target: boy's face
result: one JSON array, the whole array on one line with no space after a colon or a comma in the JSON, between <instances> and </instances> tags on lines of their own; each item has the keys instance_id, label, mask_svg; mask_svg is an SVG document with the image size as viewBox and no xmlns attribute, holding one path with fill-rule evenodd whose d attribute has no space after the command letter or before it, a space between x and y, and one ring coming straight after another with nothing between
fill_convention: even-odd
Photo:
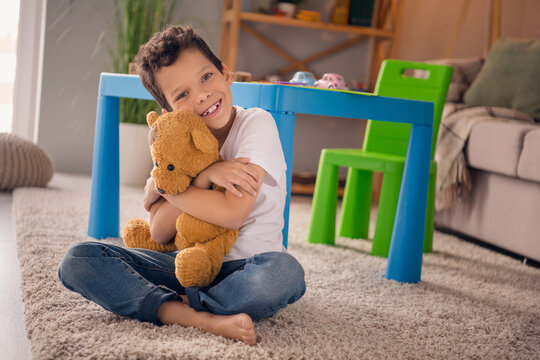
<instances>
[{"instance_id":1,"label":"boy's face","mask_svg":"<svg viewBox=\"0 0 540 360\"><path fill-rule=\"evenodd\" d=\"M173 110L181 110L194 113L202 117L208 127L212 130L218 130L225 127L234 115L232 107L232 94L230 88L233 82L232 74L224 64L223 75L198 49L185 49L172 65L161 68L156 74L156 80L167 101Z\"/></svg>"}]
</instances>

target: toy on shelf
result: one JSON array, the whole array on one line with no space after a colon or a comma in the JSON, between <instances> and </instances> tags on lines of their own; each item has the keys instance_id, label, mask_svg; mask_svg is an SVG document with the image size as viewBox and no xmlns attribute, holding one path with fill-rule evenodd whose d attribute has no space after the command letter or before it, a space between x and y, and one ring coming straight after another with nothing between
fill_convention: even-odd
<instances>
[{"instance_id":1,"label":"toy on shelf","mask_svg":"<svg viewBox=\"0 0 540 360\"><path fill-rule=\"evenodd\" d=\"M277 3L275 15L284 17L293 18L296 12L297 7L297 3L301 2L298 0L284 0Z\"/></svg>"},{"instance_id":2,"label":"toy on shelf","mask_svg":"<svg viewBox=\"0 0 540 360\"><path fill-rule=\"evenodd\" d=\"M331 18L331 23L345 25L347 25L349 20L349 9L350 5L349 0L336 0L336 2L332 11Z\"/></svg>"},{"instance_id":3,"label":"toy on shelf","mask_svg":"<svg viewBox=\"0 0 540 360\"><path fill-rule=\"evenodd\" d=\"M342 75L335 73L325 73L322 78L314 83L315 88L316 87L332 89L343 89L345 90L349 88L346 85Z\"/></svg>"},{"instance_id":4,"label":"toy on shelf","mask_svg":"<svg viewBox=\"0 0 540 360\"><path fill-rule=\"evenodd\" d=\"M321 20L321 13L320 13L316 11L304 10L300 10L296 15L295 17L300 20L309 21L320 22Z\"/></svg>"},{"instance_id":5,"label":"toy on shelf","mask_svg":"<svg viewBox=\"0 0 540 360\"><path fill-rule=\"evenodd\" d=\"M301 85L311 86L315 86L314 85L316 81L315 77L312 72L304 71L299 71L298 73L297 71L289 81L289 83L293 83Z\"/></svg>"}]
</instances>

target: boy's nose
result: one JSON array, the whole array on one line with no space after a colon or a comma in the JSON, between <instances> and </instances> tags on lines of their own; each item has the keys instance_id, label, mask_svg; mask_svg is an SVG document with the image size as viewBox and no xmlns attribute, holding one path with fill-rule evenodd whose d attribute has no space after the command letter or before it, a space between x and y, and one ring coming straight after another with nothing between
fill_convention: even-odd
<instances>
[{"instance_id":1,"label":"boy's nose","mask_svg":"<svg viewBox=\"0 0 540 360\"><path fill-rule=\"evenodd\" d=\"M210 97L210 93L203 93L200 97L200 103L202 103L207 99Z\"/></svg>"}]
</instances>

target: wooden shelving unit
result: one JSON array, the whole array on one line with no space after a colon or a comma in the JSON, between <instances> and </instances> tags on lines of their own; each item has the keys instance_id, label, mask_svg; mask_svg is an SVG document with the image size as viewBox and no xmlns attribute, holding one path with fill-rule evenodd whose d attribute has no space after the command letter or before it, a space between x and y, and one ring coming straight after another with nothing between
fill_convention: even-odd
<instances>
[{"instance_id":1,"label":"wooden shelving unit","mask_svg":"<svg viewBox=\"0 0 540 360\"><path fill-rule=\"evenodd\" d=\"M339 51L371 38L374 39L374 48L372 53L369 83L374 86L380 65L385 58L395 57L397 53L401 19L401 0L380 0L375 22L379 26L373 27L351 26L309 21L241 11L242 5L242 0L225 0L221 26L221 37L219 54L222 61L232 70L236 70L236 65L238 53L238 41L241 29L248 32L270 49L290 63L277 71L282 74L295 70L313 71L309 69L308 64L325 57L333 55ZM304 59L296 59L250 25L252 23L262 23L324 31L332 31L358 35L353 38Z\"/></svg>"},{"instance_id":2,"label":"wooden shelving unit","mask_svg":"<svg viewBox=\"0 0 540 360\"><path fill-rule=\"evenodd\" d=\"M242 11L242 0L224 0L224 7L222 17L219 57L232 71L236 71L236 66L238 54L238 44L240 31L244 31L253 36L268 48L289 62L289 64L276 71L283 75L295 70L299 70L315 72L309 68L309 64L326 57L331 56L344 49L366 40L373 39L373 50L371 54L368 85L371 89L375 84L379 69L383 60L387 58L395 58L397 55L401 23L402 0L379 0L378 11L374 23L378 26L371 27L353 26L319 22L315 22ZM291 27L311 29L315 31L330 31L353 34L357 36L332 47L303 59L297 59L288 53L254 28L252 23L263 23ZM292 192L296 194L312 194L313 184L293 181ZM381 179L380 174L376 174L373 189L373 199L377 200L379 195Z\"/></svg>"}]
</instances>

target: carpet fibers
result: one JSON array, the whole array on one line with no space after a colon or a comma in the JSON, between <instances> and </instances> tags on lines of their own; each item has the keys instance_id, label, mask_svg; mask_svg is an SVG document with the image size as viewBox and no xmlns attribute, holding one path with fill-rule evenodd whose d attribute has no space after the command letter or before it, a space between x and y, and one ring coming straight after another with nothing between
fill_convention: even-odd
<instances>
[{"instance_id":1,"label":"carpet fibers","mask_svg":"<svg viewBox=\"0 0 540 360\"><path fill-rule=\"evenodd\" d=\"M22 291L25 310L25 321L34 359L348 359L538 359L540 352L540 270L526 266L513 259L441 233L436 233L433 253L424 256L422 280L419 284L403 284L383 279L387 259L369 256L370 242L363 240L338 239L338 246L311 245L305 242L310 216L310 198L293 198L291 209L290 252L303 264L306 274L307 292L301 300L268 319L255 323L259 343L255 346L249 346L195 329L178 326L159 327L114 315L63 287L57 278L57 270L64 253L70 245L87 240L86 233L89 203L89 193L55 188L25 188L14 191L13 206L22 278ZM130 217L146 215L141 205L141 191L130 188L121 188L121 222L125 223ZM119 244L120 239L109 239L108 242Z\"/></svg>"}]
</instances>

